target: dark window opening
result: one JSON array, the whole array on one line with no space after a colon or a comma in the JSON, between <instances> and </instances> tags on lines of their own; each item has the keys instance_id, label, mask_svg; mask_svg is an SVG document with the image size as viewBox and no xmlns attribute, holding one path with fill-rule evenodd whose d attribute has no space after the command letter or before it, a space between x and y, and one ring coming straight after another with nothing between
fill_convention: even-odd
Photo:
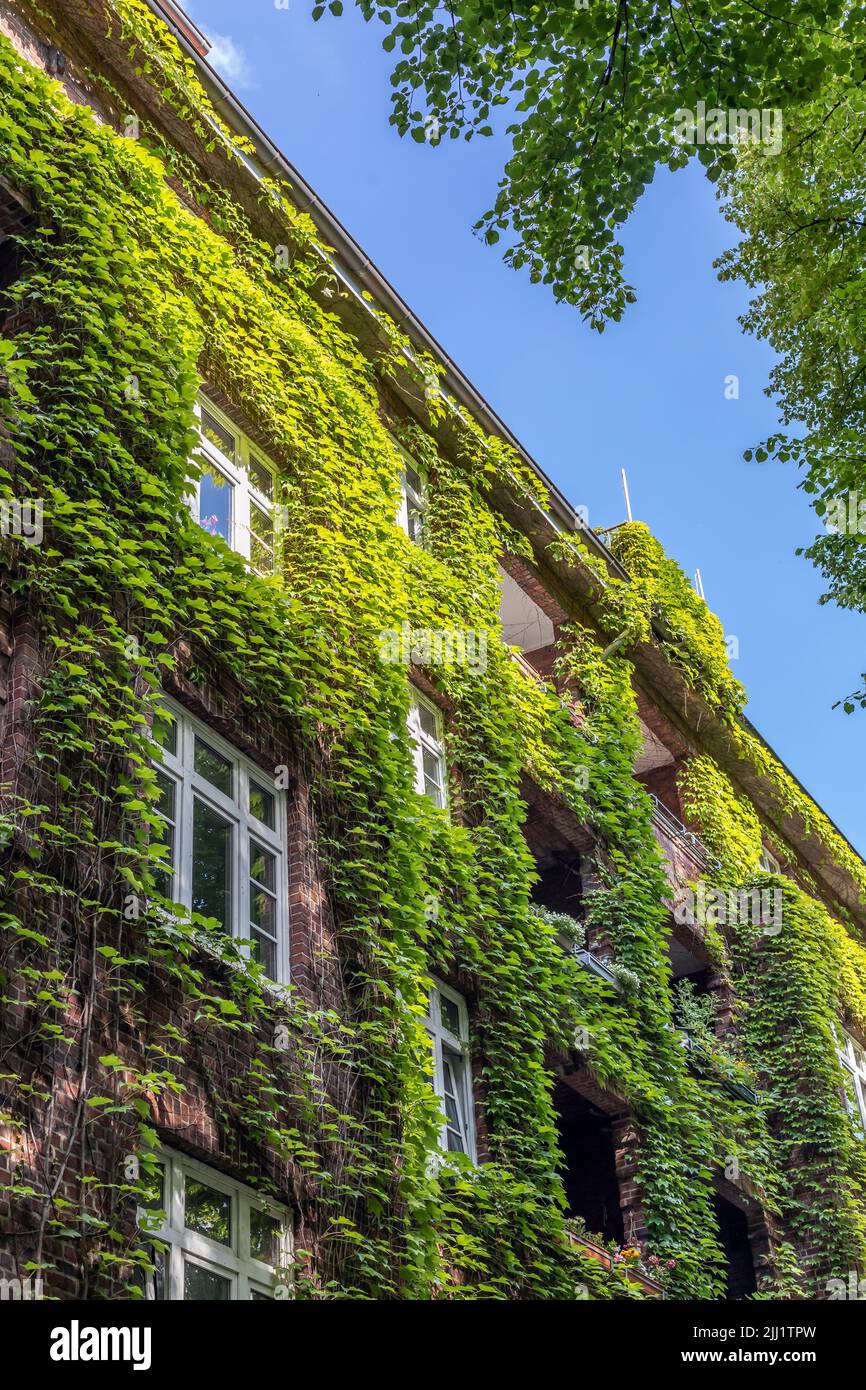
<instances>
[{"instance_id":1,"label":"dark window opening","mask_svg":"<svg viewBox=\"0 0 866 1390\"><path fill-rule=\"evenodd\" d=\"M561 1174L564 1182L568 1216L583 1219L588 1234L622 1244L624 1233L616 1171L614 1142L610 1118L573 1090L562 1084L555 1089L554 1099L562 1160Z\"/></svg>"},{"instance_id":2,"label":"dark window opening","mask_svg":"<svg viewBox=\"0 0 866 1390\"><path fill-rule=\"evenodd\" d=\"M535 903L552 911L565 913L579 918L582 910L582 882L579 857L571 853L554 852L551 862L544 868L539 868L539 879L532 889L532 899Z\"/></svg>"},{"instance_id":3,"label":"dark window opening","mask_svg":"<svg viewBox=\"0 0 866 1390\"><path fill-rule=\"evenodd\" d=\"M719 1238L726 1258L726 1284L725 1297L729 1300L741 1300L758 1290L747 1218L742 1210L716 1193L713 1200L714 1209L719 1228Z\"/></svg>"},{"instance_id":4,"label":"dark window opening","mask_svg":"<svg viewBox=\"0 0 866 1390\"><path fill-rule=\"evenodd\" d=\"M13 237L6 236L0 239L0 304L6 299L4 293L18 276L20 261L18 243Z\"/></svg>"},{"instance_id":5,"label":"dark window opening","mask_svg":"<svg viewBox=\"0 0 866 1390\"><path fill-rule=\"evenodd\" d=\"M23 273L31 220L23 208L17 207L5 193L0 182L0 329L7 330L7 321L17 302L10 292Z\"/></svg>"},{"instance_id":6,"label":"dark window opening","mask_svg":"<svg viewBox=\"0 0 866 1390\"><path fill-rule=\"evenodd\" d=\"M5 331L10 313L13 308L13 300L8 291L15 283L21 272L21 250L17 239L11 236L0 238L0 329Z\"/></svg>"},{"instance_id":7,"label":"dark window opening","mask_svg":"<svg viewBox=\"0 0 866 1390\"><path fill-rule=\"evenodd\" d=\"M678 934L672 933L668 945L668 951L672 981L688 980L692 983L698 996L708 992L715 977L712 967L691 948L692 943L688 944Z\"/></svg>"}]
</instances>

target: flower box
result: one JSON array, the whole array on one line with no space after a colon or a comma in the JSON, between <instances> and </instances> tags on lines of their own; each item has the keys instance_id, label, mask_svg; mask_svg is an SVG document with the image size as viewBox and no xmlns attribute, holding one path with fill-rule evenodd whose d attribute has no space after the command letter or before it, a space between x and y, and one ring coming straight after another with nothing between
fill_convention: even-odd
<instances>
[{"instance_id":1,"label":"flower box","mask_svg":"<svg viewBox=\"0 0 866 1390\"><path fill-rule=\"evenodd\" d=\"M586 1237L569 1233L569 1240L572 1245L578 1247L587 1255L602 1265L604 1269L610 1270L613 1262L611 1252Z\"/></svg>"},{"instance_id":2,"label":"flower box","mask_svg":"<svg viewBox=\"0 0 866 1390\"><path fill-rule=\"evenodd\" d=\"M630 1285L640 1288L647 1298L664 1299L665 1295L662 1286L639 1268L631 1267L626 1270L626 1277Z\"/></svg>"}]
</instances>

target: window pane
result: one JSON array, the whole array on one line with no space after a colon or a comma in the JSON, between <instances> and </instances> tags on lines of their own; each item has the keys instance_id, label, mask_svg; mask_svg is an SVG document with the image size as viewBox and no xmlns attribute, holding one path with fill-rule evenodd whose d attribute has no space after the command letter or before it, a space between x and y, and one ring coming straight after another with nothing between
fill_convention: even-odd
<instances>
[{"instance_id":1,"label":"window pane","mask_svg":"<svg viewBox=\"0 0 866 1390\"><path fill-rule=\"evenodd\" d=\"M184 1301L228 1301L231 1297L231 1280L205 1267L184 1259Z\"/></svg>"},{"instance_id":2,"label":"window pane","mask_svg":"<svg viewBox=\"0 0 866 1390\"><path fill-rule=\"evenodd\" d=\"M194 764L196 772L212 785L229 797L233 797L233 765L231 760L219 753L196 735L195 742Z\"/></svg>"},{"instance_id":3,"label":"window pane","mask_svg":"<svg viewBox=\"0 0 866 1390\"><path fill-rule=\"evenodd\" d=\"M230 1247L232 1243L231 1196L210 1186L187 1174L185 1178L185 1225L188 1230L194 1231L222 1244Z\"/></svg>"},{"instance_id":4,"label":"window pane","mask_svg":"<svg viewBox=\"0 0 866 1390\"><path fill-rule=\"evenodd\" d=\"M233 493L233 485L221 472L206 461L200 481L199 506L199 524L208 534L221 536L228 545L232 545Z\"/></svg>"},{"instance_id":5,"label":"window pane","mask_svg":"<svg viewBox=\"0 0 866 1390\"><path fill-rule=\"evenodd\" d=\"M231 867L232 825L206 804L195 797L193 812L192 911L214 918L229 931L231 923Z\"/></svg>"},{"instance_id":6,"label":"window pane","mask_svg":"<svg viewBox=\"0 0 866 1390\"><path fill-rule=\"evenodd\" d=\"M425 734L432 739L438 742L440 738L440 734L437 717L433 711L424 704L419 703L418 706L420 727Z\"/></svg>"},{"instance_id":7,"label":"window pane","mask_svg":"<svg viewBox=\"0 0 866 1390\"><path fill-rule=\"evenodd\" d=\"M173 755L177 753L177 720L167 715L164 719L155 714L152 733L155 742L166 751Z\"/></svg>"},{"instance_id":8,"label":"window pane","mask_svg":"<svg viewBox=\"0 0 866 1390\"><path fill-rule=\"evenodd\" d=\"M460 1013L457 1004L440 992L440 1016L443 1026L456 1036L460 1038Z\"/></svg>"},{"instance_id":9,"label":"window pane","mask_svg":"<svg viewBox=\"0 0 866 1390\"><path fill-rule=\"evenodd\" d=\"M157 771L155 785L159 794L156 803L156 808L162 817L173 824L176 820L176 809L175 805L176 789L175 780L167 774L161 771Z\"/></svg>"},{"instance_id":10,"label":"window pane","mask_svg":"<svg viewBox=\"0 0 866 1390\"><path fill-rule=\"evenodd\" d=\"M274 475L259 458L250 452L248 467L248 472L251 484L267 499L272 500L274 495Z\"/></svg>"},{"instance_id":11,"label":"window pane","mask_svg":"<svg viewBox=\"0 0 866 1390\"><path fill-rule=\"evenodd\" d=\"M140 1269L136 1276L135 1281L141 1289L146 1300L151 1301L164 1301L168 1299L168 1273L169 1251L158 1249L154 1246L148 1246L147 1255L154 1267L153 1273Z\"/></svg>"},{"instance_id":12,"label":"window pane","mask_svg":"<svg viewBox=\"0 0 866 1390\"><path fill-rule=\"evenodd\" d=\"M449 1152L465 1153L462 1118L460 1110L460 1093L458 1089L458 1082L462 1077L462 1059L458 1059L446 1051L443 1055L444 1093L443 1098L446 1121L447 1147Z\"/></svg>"},{"instance_id":13,"label":"window pane","mask_svg":"<svg viewBox=\"0 0 866 1390\"><path fill-rule=\"evenodd\" d=\"M441 759L424 747L422 754L424 777L424 793L438 806L442 806L444 802L442 787L442 776Z\"/></svg>"},{"instance_id":14,"label":"window pane","mask_svg":"<svg viewBox=\"0 0 866 1390\"><path fill-rule=\"evenodd\" d=\"M200 419L200 431L203 437L214 446L228 459L232 462L236 462L237 448L235 436L228 428L224 426L206 409L202 407Z\"/></svg>"},{"instance_id":15,"label":"window pane","mask_svg":"<svg viewBox=\"0 0 866 1390\"><path fill-rule=\"evenodd\" d=\"M259 961L270 978L276 978L277 968L276 933L276 899L274 892L276 881L276 856L250 836L250 890L249 903L251 948L254 959Z\"/></svg>"},{"instance_id":16,"label":"window pane","mask_svg":"<svg viewBox=\"0 0 866 1390\"><path fill-rule=\"evenodd\" d=\"M276 899L251 881L250 888L250 915L251 925L273 938L276 934L275 928L276 910Z\"/></svg>"},{"instance_id":17,"label":"window pane","mask_svg":"<svg viewBox=\"0 0 866 1390\"><path fill-rule=\"evenodd\" d=\"M410 540L417 545L422 546L424 541L424 517L422 511L410 504L407 513L407 530Z\"/></svg>"},{"instance_id":18,"label":"window pane","mask_svg":"<svg viewBox=\"0 0 866 1390\"><path fill-rule=\"evenodd\" d=\"M403 474L403 487L406 509L406 527L409 538L420 547L424 545L425 514L427 506L422 478L412 466L406 464Z\"/></svg>"},{"instance_id":19,"label":"window pane","mask_svg":"<svg viewBox=\"0 0 866 1390\"><path fill-rule=\"evenodd\" d=\"M160 1163L153 1172L141 1171L139 1185L144 1190L143 1195L138 1198L138 1205L143 1211L156 1215L165 1213L164 1180L165 1175L164 1166Z\"/></svg>"},{"instance_id":20,"label":"window pane","mask_svg":"<svg viewBox=\"0 0 866 1390\"><path fill-rule=\"evenodd\" d=\"M250 557L253 568L260 574L272 574L275 570L274 543L274 523L272 514L265 512L251 500L250 505Z\"/></svg>"},{"instance_id":21,"label":"window pane","mask_svg":"<svg viewBox=\"0 0 866 1390\"><path fill-rule=\"evenodd\" d=\"M171 897L173 889L173 870L175 863L176 811L176 800L177 786L173 778L158 770L155 785L160 795L155 808L164 821L161 838L167 852L161 857L166 868L156 868L153 873L157 890L163 897Z\"/></svg>"},{"instance_id":22,"label":"window pane","mask_svg":"<svg viewBox=\"0 0 866 1390\"><path fill-rule=\"evenodd\" d=\"M251 1300L259 1300L274 1301L273 1295L256 1289L251 1289L250 1296Z\"/></svg>"},{"instance_id":23,"label":"window pane","mask_svg":"<svg viewBox=\"0 0 866 1390\"><path fill-rule=\"evenodd\" d=\"M274 795L250 779L249 788L249 813L270 829L275 829L275 799Z\"/></svg>"},{"instance_id":24,"label":"window pane","mask_svg":"<svg viewBox=\"0 0 866 1390\"><path fill-rule=\"evenodd\" d=\"M276 980L277 974L277 953L276 942L269 937L262 934L253 927L250 932L252 958L261 965L266 976L271 980Z\"/></svg>"},{"instance_id":25,"label":"window pane","mask_svg":"<svg viewBox=\"0 0 866 1390\"><path fill-rule=\"evenodd\" d=\"M275 874L276 856L257 841L251 837L250 842L250 876L259 884L268 889L272 894L275 890Z\"/></svg>"},{"instance_id":26,"label":"window pane","mask_svg":"<svg viewBox=\"0 0 866 1390\"><path fill-rule=\"evenodd\" d=\"M269 1213L253 1206L250 1209L250 1252L252 1257L274 1266L279 1264L281 1255L280 1244L282 1229L281 1222Z\"/></svg>"}]
</instances>

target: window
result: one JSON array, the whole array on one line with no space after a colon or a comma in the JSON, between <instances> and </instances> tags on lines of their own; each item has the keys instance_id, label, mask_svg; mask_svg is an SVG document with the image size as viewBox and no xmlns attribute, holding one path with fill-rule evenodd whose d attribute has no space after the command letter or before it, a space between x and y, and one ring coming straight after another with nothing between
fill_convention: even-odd
<instances>
[{"instance_id":1,"label":"window","mask_svg":"<svg viewBox=\"0 0 866 1390\"><path fill-rule=\"evenodd\" d=\"M201 476L197 484L193 507L196 520L210 534L218 536L247 559L252 569L263 576L275 574L278 562L277 512L275 505L277 487L275 470L263 453L208 401L201 399L196 407L200 439Z\"/></svg>"},{"instance_id":2,"label":"window","mask_svg":"<svg viewBox=\"0 0 866 1390\"><path fill-rule=\"evenodd\" d=\"M148 1299L183 1301L273 1300L290 1296L289 1274L291 1251L290 1225L287 1211L214 1170L165 1150L159 1156L159 1169L149 1200L139 1210L139 1227L167 1247L164 1251L154 1246L150 1252L157 1271L145 1277L145 1295Z\"/></svg>"},{"instance_id":3,"label":"window","mask_svg":"<svg viewBox=\"0 0 866 1390\"><path fill-rule=\"evenodd\" d=\"M417 791L425 795L438 807L446 807L446 768L441 716L437 708L417 693L413 693L409 716L409 731L414 743L415 785Z\"/></svg>"},{"instance_id":4,"label":"window","mask_svg":"<svg viewBox=\"0 0 866 1390\"><path fill-rule=\"evenodd\" d=\"M845 1030L839 1026L836 1031L838 1045L837 1054L845 1072L846 1082L846 1101L851 1118L861 1131L861 1137L866 1138L866 1050ZM856 1106L851 1100L852 1093L856 1100Z\"/></svg>"},{"instance_id":5,"label":"window","mask_svg":"<svg viewBox=\"0 0 866 1390\"><path fill-rule=\"evenodd\" d=\"M440 1141L441 1150L451 1153L461 1153L475 1159L475 1148L470 1064L467 1048L469 1036L466 1004L461 995L434 980L429 989L426 1025L433 1047L433 1082L435 1093L441 1099L443 1116Z\"/></svg>"},{"instance_id":6,"label":"window","mask_svg":"<svg viewBox=\"0 0 866 1390\"><path fill-rule=\"evenodd\" d=\"M261 963L270 980L285 981L288 977L285 791L275 789L267 774L218 736L167 700L163 702L175 721L154 731L162 750L162 760L156 763L160 813L165 826L166 866L158 884L161 894L191 911L216 920L226 933L250 943L244 950Z\"/></svg>"},{"instance_id":7,"label":"window","mask_svg":"<svg viewBox=\"0 0 866 1390\"><path fill-rule=\"evenodd\" d=\"M414 543L422 547L425 545L426 518L428 509L427 484L423 473L404 451L400 449L403 460L403 469L401 475L401 498L398 519L400 526Z\"/></svg>"},{"instance_id":8,"label":"window","mask_svg":"<svg viewBox=\"0 0 866 1390\"><path fill-rule=\"evenodd\" d=\"M760 863L760 867L763 872L770 874L781 874L782 870L779 862L774 855L765 848L762 847Z\"/></svg>"}]
</instances>

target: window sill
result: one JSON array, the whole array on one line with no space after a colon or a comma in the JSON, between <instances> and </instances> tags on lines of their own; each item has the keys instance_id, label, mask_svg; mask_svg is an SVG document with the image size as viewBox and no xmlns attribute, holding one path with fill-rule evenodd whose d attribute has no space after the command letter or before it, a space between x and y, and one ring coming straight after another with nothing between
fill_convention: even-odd
<instances>
[{"instance_id":1,"label":"window sill","mask_svg":"<svg viewBox=\"0 0 866 1390\"><path fill-rule=\"evenodd\" d=\"M222 933L196 926L187 918L155 904L154 909L164 925L177 930L198 949L228 968L249 978L251 982L260 984L263 991L272 996L275 1003L290 1001L292 989L291 982L274 981L264 976L254 976L250 962L236 954L237 946L230 952L225 949L225 941L235 942L236 938L231 937L225 938Z\"/></svg>"}]
</instances>

